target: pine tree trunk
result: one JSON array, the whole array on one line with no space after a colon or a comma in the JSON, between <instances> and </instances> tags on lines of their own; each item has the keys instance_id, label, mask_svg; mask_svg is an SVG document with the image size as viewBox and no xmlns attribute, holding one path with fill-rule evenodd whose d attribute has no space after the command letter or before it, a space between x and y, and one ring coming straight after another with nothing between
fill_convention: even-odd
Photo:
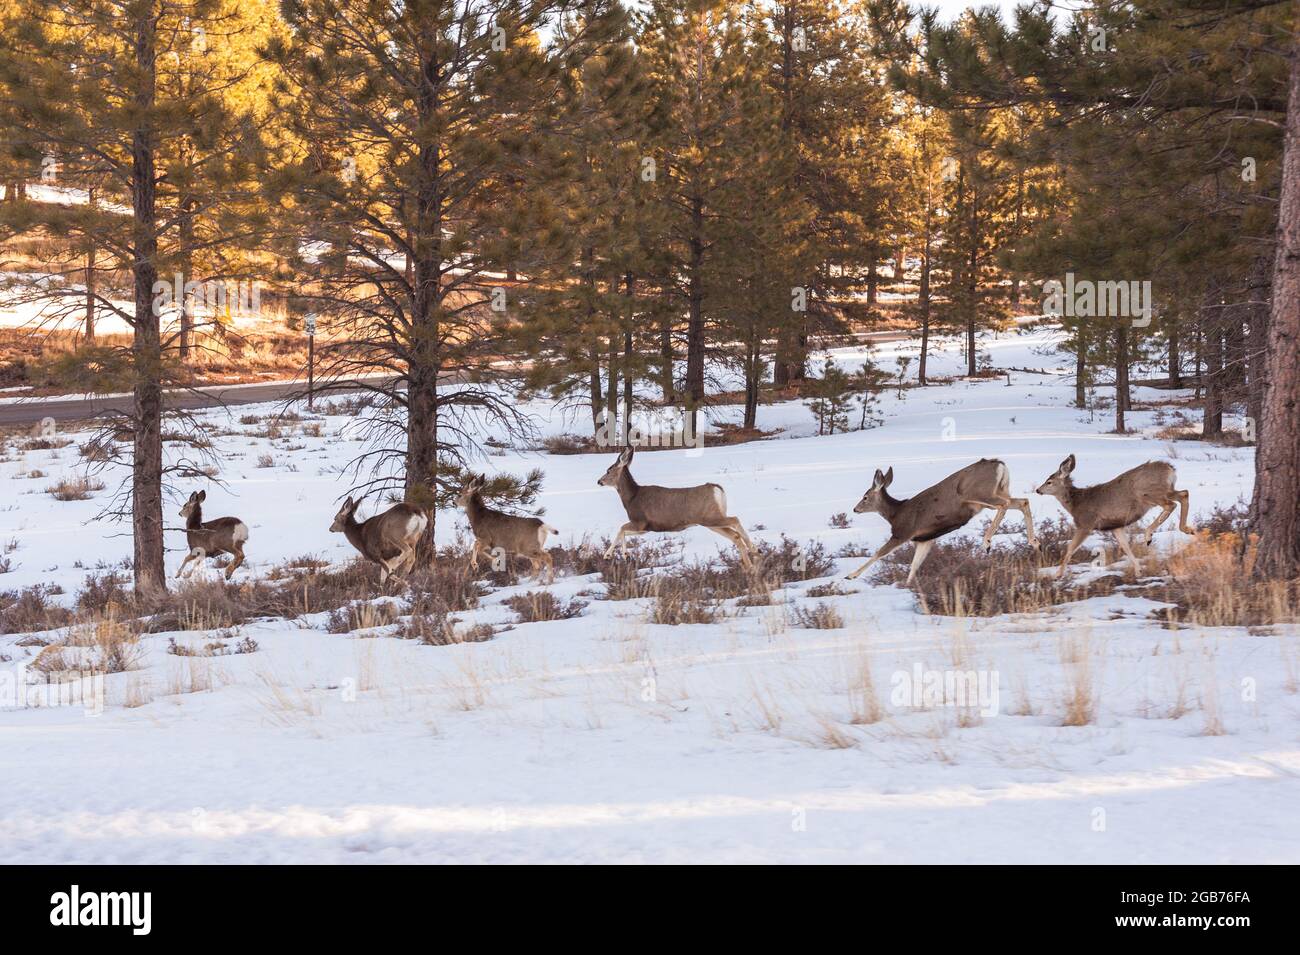
<instances>
[{"instance_id":1,"label":"pine tree trunk","mask_svg":"<svg viewBox=\"0 0 1300 955\"><path fill-rule=\"evenodd\" d=\"M1216 437L1222 434L1223 388L1223 337L1222 328L1223 310L1216 286L1212 285L1201 313L1205 345L1204 350L1205 365L1203 399L1203 424L1202 433L1204 438Z\"/></svg>"},{"instance_id":2,"label":"pine tree trunk","mask_svg":"<svg viewBox=\"0 0 1300 955\"><path fill-rule=\"evenodd\" d=\"M97 247L93 236L89 242L87 251L85 277L85 287L86 291L85 302L84 335L86 343L94 342L95 337L95 308L96 274L95 270ZM96 207L96 192L92 186L87 193L87 200L88 208L93 212Z\"/></svg>"},{"instance_id":3,"label":"pine tree trunk","mask_svg":"<svg viewBox=\"0 0 1300 955\"><path fill-rule=\"evenodd\" d=\"M635 305L635 277L630 271L625 277L626 293L629 305L626 325L623 337L623 400L622 419L620 431L620 444L625 447L629 445L628 438L633 406L634 374L634 363L635 357L633 328L636 320Z\"/></svg>"},{"instance_id":4,"label":"pine tree trunk","mask_svg":"<svg viewBox=\"0 0 1300 955\"><path fill-rule=\"evenodd\" d=\"M676 399L674 377L674 352L672 336L672 324L671 319L665 318L663 327L660 333L660 360L659 365L662 402L666 407L674 404Z\"/></svg>"},{"instance_id":5,"label":"pine tree trunk","mask_svg":"<svg viewBox=\"0 0 1300 955\"><path fill-rule=\"evenodd\" d=\"M874 306L877 302L878 290L878 274L877 263L873 257L868 266L867 283L867 303Z\"/></svg>"},{"instance_id":6,"label":"pine tree trunk","mask_svg":"<svg viewBox=\"0 0 1300 955\"><path fill-rule=\"evenodd\" d=\"M1300 427L1296 426L1300 418L1300 31L1300 0L1293 0L1292 44L1289 71L1289 95L1282 164L1281 191L1266 354L1267 361L1256 457L1256 476L1252 506L1252 530L1260 537L1255 569L1258 574L1288 579L1300 574Z\"/></svg>"},{"instance_id":7,"label":"pine tree trunk","mask_svg":"<svg viewBox=\"0 0 1300 955\"><path fill-rule=\"evenodd\" d=\"M703 276L704 238L703 202L698 196L693 199L692 210L692 229L690 239L690 259L688 265L688 317L686 378L685 382L687 406L692 434L697 434L697 416L705 395L704 367L705 347L703 302L704 294Z\"/></svg>"},{"instance_id":8,"label":"pine tree trunk","mask_svg":"<svg viewBox=\"0 0 1300 955\"><path fill-rule=\"evenodd\" d=\"M414 192L414 228L412 262L412 325L406 347L407 416L404 497L405 503L424 508L428 518L425 533L417 546L417 561L431 560L435 551L436 510L439 476L439 380L443 358L440 343L443 262L441 252L443 200L438 181L442 159L442 142L436 140L420 144L418 154L419 176ZM431 126L436 112L439 65L431 50L424 50L421 56L421 79L416 106L427 128Z\"/></svg>"},{"instance_id":9,"label":"pine tree trunk","mask_svg":"<svg viewBox=\"0 0 1300 955\"><path fill-rule=\"evenodd\" d=\"M156 21L150 10L136 15L134 45L135 63L138 70L135 103L140 121L132 136L132 164L134 327L132 354L136 379L133 398L134 423L132 489L133 564L135 592L146 596L166 591L162 507L162 409L160 320L153 307L153 287L157 279L157 234L155 178L156 133L151 124L156 92Z\"/></svg>"},{"instance_id":10,"label":"pine tree trunk","mask_svg":"<svg viewBox=\"0 0 1300 955\"><path fill-rule=\"evenodd\" d=\"M1247 317L1249 328L1247 343L1247 378L1246 413L1253 430L1257 428L1262 416L1264 389L1268 366L1267 339L1269 312L1269 285L1272 269L1270 257L1258 256L1253 264L1247 291L1248 300Z\"/></svg>"},{"instance_id":11,"label":"pine tree trunk","mask_svg":"<svg viewBox=\"0 0 1300 955\"><path fill-rule=\"evenodd\" d=\"M1176 325L1170 329L1168 339L1168 375L1171 388L1182 388L1181 360L1179 331Z\"/></svg>"},{"instance_id":12,"label":"pine tree trunk","mask_svg":"<svg viewBox=\"0 0 1300 955\"><path fill-rule=\"evenodd\" d=\"M1075 334L1076 346L1075 407L1081 409L1086 408L1087 360L1087 343L1083 328L1081 324L1076 327Z\"/></svg>"},{"instance_id":13,"label":"pine tree trunk","mask_svg":"<svg viewBox=\"0 0 1300 955\"><path fill-rule=\"evenodd\" d=\"M179 244L179 258L181 293L181 303L180 328L178 346L180 361L185 362L189 360L192 346L194 304L188 286L193 280L193 264L194 230L192 204L188 198L182 198L179 203L180 211L178 224Z\"/></svg>"},{"instance_id":14,"label":"pine tree trunk","mask_svg":"<svg viewBox=\"0 0 1300 955\"><path fill-rule=\"evenodd\" d=\"M919 291L919 303L921 323L921 340L918 373L918 382L921 387L927 385L927 374L928 344L930 332L930 309L931 311L929 242L927 234L926 250L922 262Z\"/></svg>"},{"instance_id":15,"label":"pine tree trunk","mask_svg":"<svg viewBox=\"0 0 1300 955\"><path fill-rule=\"evenodd\" d=\"M1122 434L1126 432L1125 414L1130 409L1129 380L1128 327L1124 319L1119 319L1116 328L1116 364L1115 368L1116 384L1115 407L1116 407L1115 428L1116 432Z\"/></svg>"}]
</instances>

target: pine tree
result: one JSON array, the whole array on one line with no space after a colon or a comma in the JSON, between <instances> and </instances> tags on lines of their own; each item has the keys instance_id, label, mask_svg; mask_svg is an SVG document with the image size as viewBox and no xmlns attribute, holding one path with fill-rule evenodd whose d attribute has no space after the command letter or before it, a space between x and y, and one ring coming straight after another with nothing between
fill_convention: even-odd
<instances>
[{"instance_id":1,"label":"pine tree","mask_svg":"<svg viewBox=\"0 0 1300 955\"><path fill-rule=\"evenodd\" d=\"M198 81L183 88L169 83L171 71L184 70L197 32L219 33L229 16L230 2L215 0L19 0L17 28L6 32L0 48L0 84L12 91L7 138L12 153L49 157L61 166L68 182L101 188L105 196L130 206L129 217L92 203L35 209L19 208L6 215L7 228L17 233L41 229L79 237L85 248L88 236L130 275L132 308L123 310L96 292L49 285L50 293L65 302L91 295L98 306L113 311L133 328L132 346L115 364L128 374L133 400L127 424L133 436L129 502L117 511L133 520L135 589L146 594L165 589L162 504L164 472L162 456L163 387L175 374L163 336L158 285L174 251L161 205L170 186L164 143L203 116L212 128L230 129L223 106L209 82ZM250 140L210 145L225 163L239 162ZM192 467L180 464L181 473L192 474Z\"/></svg>"},{"instance_id":2,"label":"pine tree","mask_svg":"<svg viewBox=\"0 0 1300 955\"><path fill-rule=\"evenodd\" d=\"M527 286L544 272L553 250L565 248L564 221L550 187L563 182L564 168L541 135L566 76L566 58L590 56L605 36L616 37L623 15L615 3L586 2L579 30L560 33L549 48L541 36L570 5L559 0L522 6L501 0L470 4L441 0L357 4L333 0L289 0L283 6L290 37L270 43L267 57L284 72L277 94L298 141L306 145L270 183L286 218L285 250L303 272L319 275L301 296L326 319L333 341L322 362L325 375L339 379L382 370L392 379L369 386L383 397L370 423L374 443L355 463L371 467L370 490L400 484L405 501L428 508L448 486L448 468L463 467L475 452L483 418L518 433L529 428L495 363L505 324L526 319ZM425 547L429 548L435 526L431 514Z\"/></svg>"}]
</instances>

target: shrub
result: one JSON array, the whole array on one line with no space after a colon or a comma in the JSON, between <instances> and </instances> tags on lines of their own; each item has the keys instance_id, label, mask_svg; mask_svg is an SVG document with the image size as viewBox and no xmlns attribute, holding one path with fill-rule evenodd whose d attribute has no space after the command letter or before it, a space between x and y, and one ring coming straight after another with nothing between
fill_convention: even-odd
<instances>
[{"instance_id":1,"label":"shrub","mask_svg":"<svg viewBox=\"0 0 1300 955\"><path fill-rule=\"evenodd\" d=\"M19 590L0 593L0 634L27 633L49 630L66 625L70 620L72 615L67 609L51 602L49 598L62 592L56 585L36 585Z\"/></svg>"},{"instance_id":2,"label":"shrub","mask_svg":"<svg viewBox=\"0 0 1300 955\"><path fill-rule=\"evenodd\" d=\"M104 489L105 485L102 481L94 480L84 477L73 479L64 479L53 485L47 487L46 491L58 501L73 501L86 500L92 497L94 493Z\"/></svg>"},{"instance_id":3,"label":"shrub","mask_svg":"<svg viewBox=\"0 0 1300 955\"><path fill-rule=\"evenodd\" d=\"M518 615L520 623L538 622L571 619L582 614L587 605L585 601L574 599L562 601L549 591L532 591L522 594L514 595L505 600L504 604Z\"/></svg>"},{"instance_id":4,"label":"shrub","mask_svg":"<svg viewBox=\"0 0 1300 955\"><path fill-rule=\"evenodd\" d=\"M820 602L810 608L796 606L793 611L793 622L795 627L805 629L838 629L844 626L843 618L836 609L824 602Z\"/></svg>"}]
</instances>

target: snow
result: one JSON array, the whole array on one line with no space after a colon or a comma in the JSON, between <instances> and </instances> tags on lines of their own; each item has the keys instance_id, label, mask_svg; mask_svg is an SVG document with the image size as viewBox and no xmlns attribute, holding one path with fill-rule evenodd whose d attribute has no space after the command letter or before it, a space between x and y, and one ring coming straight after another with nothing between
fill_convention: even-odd
<instances>
[{"instance_id":1,"label":"snow","mask_svg":"<svg viewBox=\"0 0 1300 955\"><path fill-rule=\"evenodd\" d=\"M14 862L1295 862L1299 859L1298 633L1163 629L1147 616L1157 604L1117 593L1034 614L967 620L919 614L907 589L840 581L849 596L826 598L846 619L842 630L795 628L790 608L818 603L805 592L828 578L788 585L784 606L729 608L721 623L670 627L648 623L647 601L601 601L597 578L560 577L554 593L590 601L582 617L513 626L489 642L430 648L378 632L326 633L324 615L241 626L259 651L205 659L168 655L167 640L198 647L211 633L150 635L140 668L104 677L105 707L95 716L76 706L0 708L0 852ZM1047 329L984 340L995 366L1042 369L885 395L880 428L820 437L804 404L762 406L759 423L779 437L740 445L639 454L632 469L643 484L719 483L752 537L876 548L888 534L883 519L850 513L877 467L895 467L894 492L904 495L981 456L1000 456L1040 519L1060 516L1058 504L1031 491L1069 452L1078 455L1077 481L1097 481L1151 457L1172 459L1196 515L1250 496L1252 449L1160 441L1155 413L1134 412L1135 435L1113 435L1107 414L1079 411ZM240 415L274 413L277 404L201 415L236 433L214 436L223 485L209 483L205 516L237 515L250 525L249 560L235 581L307 553L342 564L353 552L328 526L349 482L342 469L360 447L351 416L325 415L320 436L292 433L293 452L237 423ZM56 502L43 489L61 476L82 473L76 449L15 450L0 465L0 544L16 541L0 590L56 582L73 594L91 567L116 565L131 553L122 526L91 522L121 477L89 502ZM482 462L488 471L545 470L540 506L566 543L612 536L625 519L615 492L595 484L613 456L556 456L514 447ZM977 671L996 691L969 708L913 701L906 685L920 674ZM1099 713L1091 726L1062 726L1063 701L1082 659L1091 664ZM504 599L533 585L493 592L464 622L512 623ZM711 557L728 544L697 528L675 537L684 557ZM584 431L583 419L533 403L542 433ZM170 569L185 556L178 511L188 487L167 504ZM863 669L870 673L884 718L858 724ZM0 666L11 671L39 650L0 636ZM956 374L964 366L956 343L942 341L930 374ZM441 512L437 527L443 543L464 532L464 518ZM915 346L901 341L870 350L882 368ZM1155 538L1159 549L1182 546L1172 521ZM850 368L867 349L831 353ZM837 512L849 512L848 529L828 526ZM837 578L862 561L838 559ZM740 409L723 408L716 421L735 421ZM1226 733L1209 733L1216 712Z\"/></svg>"}]
</instances>

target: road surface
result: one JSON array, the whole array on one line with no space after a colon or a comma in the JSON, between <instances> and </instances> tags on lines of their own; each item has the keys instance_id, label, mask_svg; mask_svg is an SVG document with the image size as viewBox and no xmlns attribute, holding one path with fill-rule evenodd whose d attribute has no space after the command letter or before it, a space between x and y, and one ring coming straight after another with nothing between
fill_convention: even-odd
<instances>
[{"instance_id":1,"label":"road surface","mask_svg":"<svg viewBox=\"0 0 1300 955\"><path fill-rule=\"evenodd\" d=\"M59 397L22 399L0 403L0 426L38 424L48 417L57 422L88 419L108 412L130 410L132 402L130 394L96 397ZM166 393L166 406L170 409L190 410L285 400L292 395L301 394L306 384L300 381L275 381L254 384L209 386L195 389L171 390ZM317 385L315 393L357 391L356 383Z\"/></svg>"}]
</instances>

